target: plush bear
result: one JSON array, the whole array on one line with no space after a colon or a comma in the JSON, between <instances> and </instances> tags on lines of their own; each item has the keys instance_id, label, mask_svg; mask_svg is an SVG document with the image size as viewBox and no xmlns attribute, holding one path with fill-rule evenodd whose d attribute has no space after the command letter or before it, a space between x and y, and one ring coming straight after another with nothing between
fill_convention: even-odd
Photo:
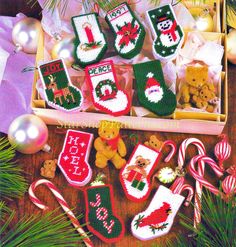
<instances>
[{"instance_id":1,"label":"plush bear","mask_svg":"<svg viewBox=\"0 0 236 247\"><path fill-rule=\"evenodd\" d=\"M43 164L43 167L41 167L41 176L48 178L53 178L55 177L55 173L57 164L57 159L53 159L55 160L45 160Z\"/></svg>"},{"instance_id":2,"label":"plush bear","mask_svg":"<svg viewBox=\"0 0 236 247\"><path fill-rule=\"evenodd\" d=\"M208 67L205 66L201 67L192 66L188 66L186 69L186 75L185 73L186 83L183 84L180 90L179 99L180 102L187 106L190 106L190 102L192 94L193 95L198 95L198 92L207 81L208 79Z\"/></svg>"},{"instance_id":3,"label":"plush bear","mask_svg":"<svg viewBox=\"0 0 236 247\"><path fill-rule=\"evenodd\" d=\"M158 140L156 136L154 135L150 136L150 137L149 141L147 141L144 143L145 145L154 149L158 151L160 151L161 148L163 144L163 142Z\"/></svg>"},{"instance_id":4,"label":"plush bear","mask_svg":"<svg viewBox=\"0 0 236 247\"><path fill-rule=\"evenodd\" d=\"M120 123L107 121L101 121L99 126L98 133L99 137L95 140L94 145L95 149L97 150L96 157L95 165L100 168L103 168L107 166L108 161L111 161L117 169L121 169L126 163L126 159L121 158L125 156L127 152L126 147L119 133L120 129Z\"/></svg>"}]
</instances>

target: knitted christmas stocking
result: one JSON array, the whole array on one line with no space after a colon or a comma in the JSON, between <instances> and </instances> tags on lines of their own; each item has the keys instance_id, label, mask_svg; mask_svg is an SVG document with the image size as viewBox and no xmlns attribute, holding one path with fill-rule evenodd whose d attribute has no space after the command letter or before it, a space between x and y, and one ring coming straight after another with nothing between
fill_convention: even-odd
<instances>
[{"instance_id":1,"label":"knitted christmas stocking","mask_svg":"<svg viewBox=\"0 0 236 247\"><path fill-rule=\"evenodd\" d=\"M105 18L109 25L113 31L115 36L115 42L114 46L119 55L124 58L129 59L139 54L142 48L145 36L145 29L136 17L133 12L130 8L127 3L123 3L108 12Z\"/></svg>"},{"instance_id":2,"label":"knitted christmas stocking","mask_svg":"<svg viewBox=\"0 0 236 247\"><path fill-rule=\"evenodd\" d=\"M148 11L147 12L148 19L151 26L152 32L154 37L153 50L157 58L162 59L172 59L176 56L178 49L180 49L184 40L184 33L181 27L178 23L173 9L171 5L165 5Z\"/></svg>"},{"instance_id":3,"label":"knitted christmas stocking","mask_svg":"<svg viewBox=\"0 0 236 247\"><path fill-rule=\"evenodd\" d=\"M102 111L114 116L118 116L123 115L128 113L130 109L130 100L127 94L120 88L115 72L114 66L112 61L103 62L93 65L87 66L85 70L86 75L89 86L91 90L92 99L95 107Z\"/></svg>"},{"instance_id":4,"label":"knitted christmas stocking","mask_svg":"<svg viewBox=\"0 0 236 247\"><path fill-rule=\"evenodd\" d=\"M88 163L88 158L90 151L93 138L93 134L88 133L80 131L68 130L65 139L62 152L60 153L58 161L58 165L67 180L71 185L76 186L83 186L87 184L90 180L92 175L92 171L90 166Z\"/></svg>"},{"instance_id":5,"label":"knitted christmas stocking","mask_svg":"<svg viewBox=\"0 0 236 247\"><path fill-rule=\"evenodd\" d=\"M111 185L101 185L99 186L92 186L85 189L84 191L86 207L86 221L89 222L88 227L89 230L103 241L107 243L111 243L116 242L123 237L124 233L124 224L122 220L116 215L114 207L113 190Z\"/></svg>"},{"instance_id":6,"label":"knitted christmas stocking","mask_svg":"<svg viewBox=\"0 0 236 247\"><path fill-rule=\"evenodd\" d=\"M83 101L83 97L79 89L72 85L70 78L65 65L62 59L59 59L40 65L38 69L40 77L44 88L45 98L48 104L49 105L54 108L63 110L68 111L72 111L80 108Z\"/></svg>"},{"instance_id":7,"label":"knitted christmas stocking","mask_svg":"<svg viewBox=\"0 0 236 247\"><path fill-rule=\"evenodd\" d=\"M176 97L174 93L170 90L166 86L164 78L160 61L156 60L157 61L153 61L137 64L134 65L134 72L136 80L138 94L138 98L141 105L160 116L164 116L172 114L175 110L176 106Z\"/></svg>"},{"instance_id":8,"label":"knitted christmas stocking","mask_svg":"<svg viewBox=\"0 0 236 247\"><path fill-rule=\"evenodd\" d=\"M137 238L141 240L150 240L163 235L167 234L170 230L172 226L175 217L177 213L185 198L179 194L185 189L189 190L188 202L184 203L187 207L193 196L193 191L192 187L187 185L183 185L179 191L173 191L173 189L169 189L161 185L160 185L150 204L146 210L136 215L132 221L131 226L131 230L133 235Z\"/></svg>"},{"instance_id":9,"label":"knitted christmas stocking","mask_svg":"<svg viewBox=\"0 0 236 247\"><path fill-rule=\"evenodd\" d=\"M77 58L77 62L83 67L87 66L86 65L95 63L101 60L105 53L107 49L107 44L106 39L102 31L99 23L98 18L96 13L92 13L88 14L72 17L72 24L76 35L75 44L75 57Z\"/></svg>"}]
</instances>

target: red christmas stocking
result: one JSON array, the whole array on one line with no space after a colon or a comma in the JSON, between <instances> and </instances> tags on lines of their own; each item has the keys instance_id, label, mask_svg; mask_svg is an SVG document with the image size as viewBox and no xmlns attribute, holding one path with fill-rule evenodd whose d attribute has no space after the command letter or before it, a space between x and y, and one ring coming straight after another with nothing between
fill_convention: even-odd
<instances>
[{"instance_id":1,"label":"red christmas stocking","mask_svg":"<svg viewBox=\"0 0 236 247\"><path fill-rule=\"evenodd\" d=\"M86 221L89 222L88 228L90 232L91 232L98 237L103 241L107 243L111 243L116 242L123 237L124 233L124 225L122 220L115 214L113 194L113 190L111 185L101 185L99 186L92 186L87 188L84 191L86 207Z\"/></svg>"},{"instance_id":2,"label":"red christmas stocking","mask_svg":"<svg viewBox=\"0 0 236 247\"><path fill-rule=\"evenodd\" d=\"M83 186L87 184L90 180L92 175L92 171L88 163L88 158L93 138L92 134L84 132L72 130L68 130L66 136L64 143L63 149L59 156L58 165L67 180L71 185L76 186Z\"/></svg>"},{"instance_id":3,"label":"red christmas stocking","mask_svg":"<svg viewBox=\"0 0 236 247\"><path fill-rule=\"evenodd\" d=\"M88 82L91 90L92 98L95 107L104 112L110 114L114 116L118 116L123 115L128 113L130 109L130 100L128 96L120 87L115 73L114 66L112 61L105 61L107 62L102 62L91 66L87 66L85 70Z\"/></svg>"}]
</instances>

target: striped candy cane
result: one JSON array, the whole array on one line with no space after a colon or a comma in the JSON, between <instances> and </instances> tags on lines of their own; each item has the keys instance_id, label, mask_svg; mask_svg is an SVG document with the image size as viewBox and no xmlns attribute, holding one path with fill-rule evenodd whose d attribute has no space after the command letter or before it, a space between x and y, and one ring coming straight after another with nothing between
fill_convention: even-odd
<instances>
[{"instance_id":1,"label":"striped candy cane","mask_svg":"<svg viewBox=\"0 0 236 247\"><path fill-rule=\"evenodd\" d=\"M177 147L175 142L171 140L168 140L164 142L161 148L161 152L162 150L165 146L169 146L171 147L171 151L165 159L164 161L166 162L166 163L170 161L170 160L175 154L177 150Z\"/></svg>"},{"instance_id":2,"label":"striped candy cane","mask_svg":"<svg viewBox=\"0 0 236 247\"><path fill-rule=\"evenodd\" d=\"M189 145L192 144L196 146L200 155L205 155L206 152L205 149L204 145L199 139L195 138L187 138L189 139L185 139L181 144L179 149L178 160L178 168L180 171L183 170L186 153L186 150ZM196 229L197 225L201 222L201 203L202 187L201 183L198 181L196 181L195 189L194 208L194 226ZM198 167L198 171L199 175L203 176L205 167L204 162L201 161Z\"/></svg>"},{"instance_id":3,"label":"striped candy cane","mask_svg":"<svg viewBox=\"0 0 236 247\"><path fill-rule=\"evenodd\" d=\"M92 247L94 245L93 244L85 232L82 228L78 220L74 214L70 209L67 203L63 197L60 193L60 192L55 185L51 182L45 179L41 179L32 183L30 187L29 188L29 197L32 202L38 207L41 209L45 210L49 208L35 196L35 191L38 186L42 184L47 186L51 191L56 198L59 203L71 221L73 225L80 234L85 237L83 240L86 246L88 247Z\"/></svg>"}]
</instances>

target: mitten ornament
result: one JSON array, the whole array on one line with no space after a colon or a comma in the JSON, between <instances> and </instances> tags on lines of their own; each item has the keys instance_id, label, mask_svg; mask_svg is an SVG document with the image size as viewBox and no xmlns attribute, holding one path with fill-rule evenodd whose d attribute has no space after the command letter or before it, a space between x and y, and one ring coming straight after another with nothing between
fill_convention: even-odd
<instances>
[{"instance_id":1,"label":"mitten ornament","mask_svg":"<svg viewBox=\"0 0 236 247\"><path fill-rule=\"evenodd\" d=\"M129 160L120 173L120 181L126 195L128 199L138 202L145 201L143 200L147 199L151 191L151 182L150 184L151 177L156 165L160 159L161 155L161 152L153 149L149 147L142 144L137 144ZM165 163L169 161L175 153L176 149L173 145L173 150L170 154L165 160Z\"/></svg>"},{"instance_id":2,"label":"mitten ornament","mask_svg":"<svg viewBox=\"0 0 236 247\"><path fill-rule=\"evenodd\" d=\"M72 85L69 75L63 60L59 59L57 60L51 61L47 63L41 64L38 69L39 69L39 73L44 88L45 98L49 106L50 106L56 109L67 111L71 111L79 109L83 101L83 97L80 90L76 87Z\"/></svg>"},{"instance_id":3,"label":"mitten ornament","mask_svg":"<svg viewBox=\"0 0 236 247\"><path fill-rule=\"evenodd\" d=\"M127 94L120 88L116 75L115 69L112 61L102 62L94 65L86 66L85 72L87 77L87 81L89 85L91 92L92 100L95 107L100 110L111 115L115 116L119 116L127 114L129 112L131 103L129 98Z\"/></svg>"},{"instance_id":4,"label":"mitten ornament","mask_svg":"<svg viewBox=\"0 0 236 247\"><path fill-rule=\"evenodd\" d=\"M76 35L75 44L75 56L80 66L84 67L87 65L95 63L100 61L103 57L107 49L107 42L105 37L101 29L98 19L98 15L95 13L91 13L89 14L81 15L72 17L72 25L74 29Z\"/></svg>"},{"instance_id":5,"label":"mitten ornament","mask_svg":"<svg viewBox=\"0 0 236 247\"><path fill-rule=\"evenodd\" d=\"M115 42L114 46L119 55L124 58L129 59L139 54L142 48L145 36L145 30L143 26L139 21L127 3L123 3L108 12L105 19L111 28L115 36Z\"/></svg>"},{"instance_id":6,"label":"mitten ornament","mask_svg":"<svg viewBox=\"0 0 236 247\"><path fill-rule=\"evenodd\" d=\"M85 132L78 131L72 130L68 130L65 139L62 152L60 153L58 161L58 165L68 182L73 186L83 186L87 184L90 180L92 175L92 170L88 163L88 159L90 151L93 138L93 134Z\"/></svg>"},{"instance_id":7,"label":"mitten ornament","mask_svg":"<svg viewBox=\"0 0 236 247\"><path fill-rule=\"evenodd\" d=\"M90 232L97 236L103 241L107 243L113 243L119 241L123 237L125 228L124 229L124 224L122 220L116 215L114 206L113 189L111 185L97 185L99 186L94 185L85 189L84 192L86 208L86 221L90 223L87 226Z\"/></svg>"},{"instance_id":8,"label":"mitten ornament","mask_svg":"<svg viewBox=\"0 0 236 247\"><path fill-rule=\"evenodd\" d=\"M148 18L154 38L153 49L154 54L158 59L162 59L166 60L168 59L172 59L176 56L178 51L181 47L184 40L184 33L181 27L178 23L173 9L171 5L166 5L147 11Z\"/></svg>"},{"instance_id":9,"label":"mitten ornament","mask_svg":"<svg viewBox=\"0 0 236 247\"><path fill-rule=\"evenodd\" d=\"M174 93L168 88L165 82L160 61L156 60L157 61L153 61L137 64L134 65L134 72L137 86L138 96L139 101L142 106L160 116L164 116L172 114L176 108L176 97Z\"/></svg>"},{"instance_id":10,"label":"mitten ornament","mask_svg":"<svg viewBox=\"0 0 236 247\"><path fill-rule=\"evenodd\" d=\"M150 204L146 210L136 215L132 221L131 226L131 230L133 235L137 238L141 240L150 240L163 235L167 234L170 230L172 226L175 217L180 207L185 199L185 198L179 194L184 190L188 190L189 192L185 206L188 206L192 198L194 192L191 186L184 184L184 178L182 177L177 179L170 189L169 189L164 186L160 185L152 200Z\"/></svg>"}]
</instances>

